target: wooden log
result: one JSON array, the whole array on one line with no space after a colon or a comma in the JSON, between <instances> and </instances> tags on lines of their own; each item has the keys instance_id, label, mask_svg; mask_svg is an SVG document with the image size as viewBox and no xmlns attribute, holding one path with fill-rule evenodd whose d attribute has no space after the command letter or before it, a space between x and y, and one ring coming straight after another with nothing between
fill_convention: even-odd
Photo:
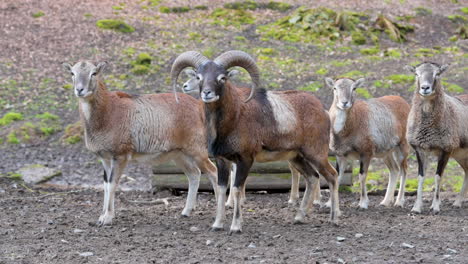
<instances>
[{"instance_id":1,"label":"wooden log","mask_svg":"<svg viewBox=\"0 0 468 264\"><path fill-rule=\"evenodd\" d=\"M288 164L289 163L280 161L281 162L259 163L255 163L247 179L246 188L249 191L253 191L266 190L276 192L286 192L290 190L291 186L291 175ZM181 190L187 190L188 186L188 182L187 177L183 174L181 170L174 166L174 164L163 164L165 165L153 167L153 171L155 174L152 179L152 183L154 187ZM352 185L352 169L349 165L342 180L341 185ZM199 191L212 191L212 185L206 177L201 177ZM301 176L300 187L301 191L305 189L305 183ZM328 188L326 181L322 179L321 182L321 187Z\"/></svg>"}]
</instances>

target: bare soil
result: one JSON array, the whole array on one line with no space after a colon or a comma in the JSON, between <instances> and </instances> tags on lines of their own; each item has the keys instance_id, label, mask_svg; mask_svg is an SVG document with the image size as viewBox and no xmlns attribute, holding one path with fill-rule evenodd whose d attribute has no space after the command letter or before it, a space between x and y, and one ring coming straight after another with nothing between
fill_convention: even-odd
<instances>
[{"instance_id":1,"label":"bare soil","mask_svg":"<svg viewBox=\"0 0 468 264\"><path fill-rule=\"evenodd\" d=\"M227 231L213 232L208 230L213 221L215 208L214 195L210 193L199 193L198 207L190 218L181 218L180 214L185 201L185 195L176 197L166 193L159 193L159 197L169 197L168 206L152 203L157 198L149 192L121 192L117 195L116 204L117 212L113 226L99 228L94 225L101 210L102 192L90 189L39 187L30 190L9 180L0 180L0 206L2 210L0 217L0 263L346 263L465 263L468 258L468 234L466 230L468 222L468 210L452 209L453 194L447 193L442 194L442 210L440 216L428 213L429 204L426 200L424 213L420 215L409 214L409 205L415 201L409 196L406 208L384 208L377 206L383 196L370 196L371 207L365 211L357 209L355 205L358 197L352 194L341 194L341 208L343 212L339 226L328 224L328 210L315 208L305 224L293 226L292 221L295 210L287 205L287 194L247 194L248 200L244 208L244 227L243 234L228 236ZM228 210L227 230L231 216ZM88 252L92 256L79 256Z\"/></svg>"}]
</instances>

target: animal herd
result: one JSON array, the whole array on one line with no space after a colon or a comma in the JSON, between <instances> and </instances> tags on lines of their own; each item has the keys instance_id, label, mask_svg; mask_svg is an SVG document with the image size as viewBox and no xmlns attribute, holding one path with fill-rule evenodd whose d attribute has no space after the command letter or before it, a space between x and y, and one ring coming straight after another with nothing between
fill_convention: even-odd
<instances>
[{"instance_id":1,"label":"animal herd","mask_svg":"<svg viewBox=\"0 0 468 264\"><path fill-rule=\"evenodd\" d=\"M175 59L170 74L174 93L136 95L109 91L102 80L102 74L107 62L96 64L84 61L72 65L64 63L64 67L72 76L75 95L78 99L80 116L84 129L86 147L100 158L104 169L104 195L103 210L98 221L98 226L111 224L115 213L114 202L116 189L123 171L130 160L140 160L155 164L172 161L185 172L189 182L189 189L182 215L189 216L194 208L201 175L206 175L212 183L217 203L216 217L211 230L223 230L226 216L226 206L233 206L233 217L229 233L242 232L242 205L245 199L245 183L253 162L288 161L293 176L290 203L295 203L298 198L298 180L300 174L305 178L306 189L294 219L295 223L302 223L312 204L320 200L319 175L327 181L330 191L330 221L337 224L340 214L338 188L347 160L359 160L360 208L368 208L366 181L369 165L373 158L381 158L389 169L390 175L386 194L380 205L404 207L408 155L411 147L415 150L418 163L418 183L417 198L412 211L421 213L423 185L429 155L437 156L434 197L431 208L435 214L440 211L440 181L449 158L453 157L465 171L465 180L453 206L460 207L467 190L468 156L468 95L454 97L445 93L441 83L441 75L449 66L428 62L405 68L415 74L416 87L411 106L400 96L388 96L367 100L357 100L355 90L364 84L364 79L353 80L349 78L325 79L326 84L333 90L333 102L328 112L314 95L308 92L295 90L281 91L268 91L261 89L260 71L254 59L245 52L233 50L224 53L212 60L195 51L184 52ZM241 67L247 71L253 83L252 88L236 86L231 80L238 72L232 67ZM184 93L176 93L178 76L184 71L190 78L183 86ZM336 170L328 161L329 150L335 153L337 159ZM399 176L401 178L398 197L393 197ZM229 179L231 187L228 200L226 196ZM213 156L215 164L208 157Z\"/></svg>"}]
</instances>

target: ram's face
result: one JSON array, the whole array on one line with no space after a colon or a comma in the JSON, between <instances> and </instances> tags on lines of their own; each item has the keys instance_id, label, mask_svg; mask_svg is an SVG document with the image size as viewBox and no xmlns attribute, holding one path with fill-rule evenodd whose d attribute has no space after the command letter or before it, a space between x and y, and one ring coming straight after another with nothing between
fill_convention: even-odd
<instances>
[{"instance_id":1,"label":"ram's face","mask_svg":"<svg viewBox=\"0 0 468 264\"><path fill-rule=\"evenodd\" d=\"M211 61L210 61L205 64L200 66L197 72L197 76L199 80L200 84L200 96L204 103L210 103L218 101L222 96L224 92L225 83L227 79L228 75L227 71L221 66Z\"/></svg>"}]
</instances>

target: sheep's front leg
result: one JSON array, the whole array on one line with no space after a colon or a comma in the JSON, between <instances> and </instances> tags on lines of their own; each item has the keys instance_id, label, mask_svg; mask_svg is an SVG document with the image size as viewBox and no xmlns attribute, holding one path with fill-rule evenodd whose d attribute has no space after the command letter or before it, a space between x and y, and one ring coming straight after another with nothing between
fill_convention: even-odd
<instances>
[{"instance_id":1,"label":"sheep's front leg","mask_svg":"<svg viewBox=\"0 0 468 264\"><path fill-rule=\"evenodd\" d=\"M439 155L438 163L435 177L435 188L433 202L431 206L431 208L435 214L439 213L440 211L440 181L443 174L445 168L448 162L450 156L450 152L442 152L440 156Z\"/></svg>"},{"instance_id":2,"label":"sheep's front leg","mask_svg":"<svg viewBox=\"0 0 468 264\"><path fill-rule=\"evenodd\" d=\"M242 232L242 221L243 223L242 214L242 208L241 199L242 189L245 184L248 174L254 160L252 159L241 157L238 162L236 162L237 166L236 177L235 176L234 186L232 190L234 199L234 209L232 222L229 234Z\"/></svg>"},{"instance_id":3,"label":"sheep's front leg","mask_svg":"<svg viewBox=\"0 0 468 264\"><path fill-rule=\"evenodd\" d=\"M217 188L218 188L217 195L217 205L216 218L214 223L212 226L211 230L214 231L222 230L224 226L225 215L225 211L226 191L229 178L230 168L230 162L220 158L216 158L216 164L218 173Z\"/></svg>"},{"instance_id":4,"label":"sheep's front leg","mask_svg":"<svg viewBox=\"0 0 468 264\"><path fill-rule=\"evenodd\" d=\"M424 152L420 150L415 148L416 155L418 163L418 183L417 196L416 201L411 211L417 213L421 213L423 202L422 198L423 194L423 190L424 178L426 169L426 165L425 154Z\"/></svg>"},{"instance_id":5,"label":"sheep's front leg","mask_svg":"<svg viewBox=\"0 0 468 264\"><path fill-rule=\"evenodd\" d=\"M360 170L359 177L361 190L360 194L360 198L359 207L363 209L367 209L368 207L369 201L367 193L367 189L366 182L368 170L371 158L370 157L362 156L360 160Z\"/></svg>"},{"instance_id":6,"label":"sheep's front leg","mask_svg":"<svg viewBox=\"0 0 468 264\"><path fill-rule=\"evenodd\" d=\"M235 163L231 163L230 176L229 175L230 181L230 192L227 201L225 205L228 207L232 208L233 206L233 196L232 191L234 184L236 172L236 165Z\"/></svg>"},{"instance_id":7,"label":"sheep's front leg","mask_svg":"<svg viewBox=\"0 0 468 264\"><path fill-rule=\"evenodd\" d=\"M104 195L103 212L99 218L97 225L100 226L112 224L112 220L115 214L114 205L115 196L115 192L119 182L121 175L127 164L127 158L114 158L110 160L101 159L104 167Z\"/></svg>"}]
</instances>

